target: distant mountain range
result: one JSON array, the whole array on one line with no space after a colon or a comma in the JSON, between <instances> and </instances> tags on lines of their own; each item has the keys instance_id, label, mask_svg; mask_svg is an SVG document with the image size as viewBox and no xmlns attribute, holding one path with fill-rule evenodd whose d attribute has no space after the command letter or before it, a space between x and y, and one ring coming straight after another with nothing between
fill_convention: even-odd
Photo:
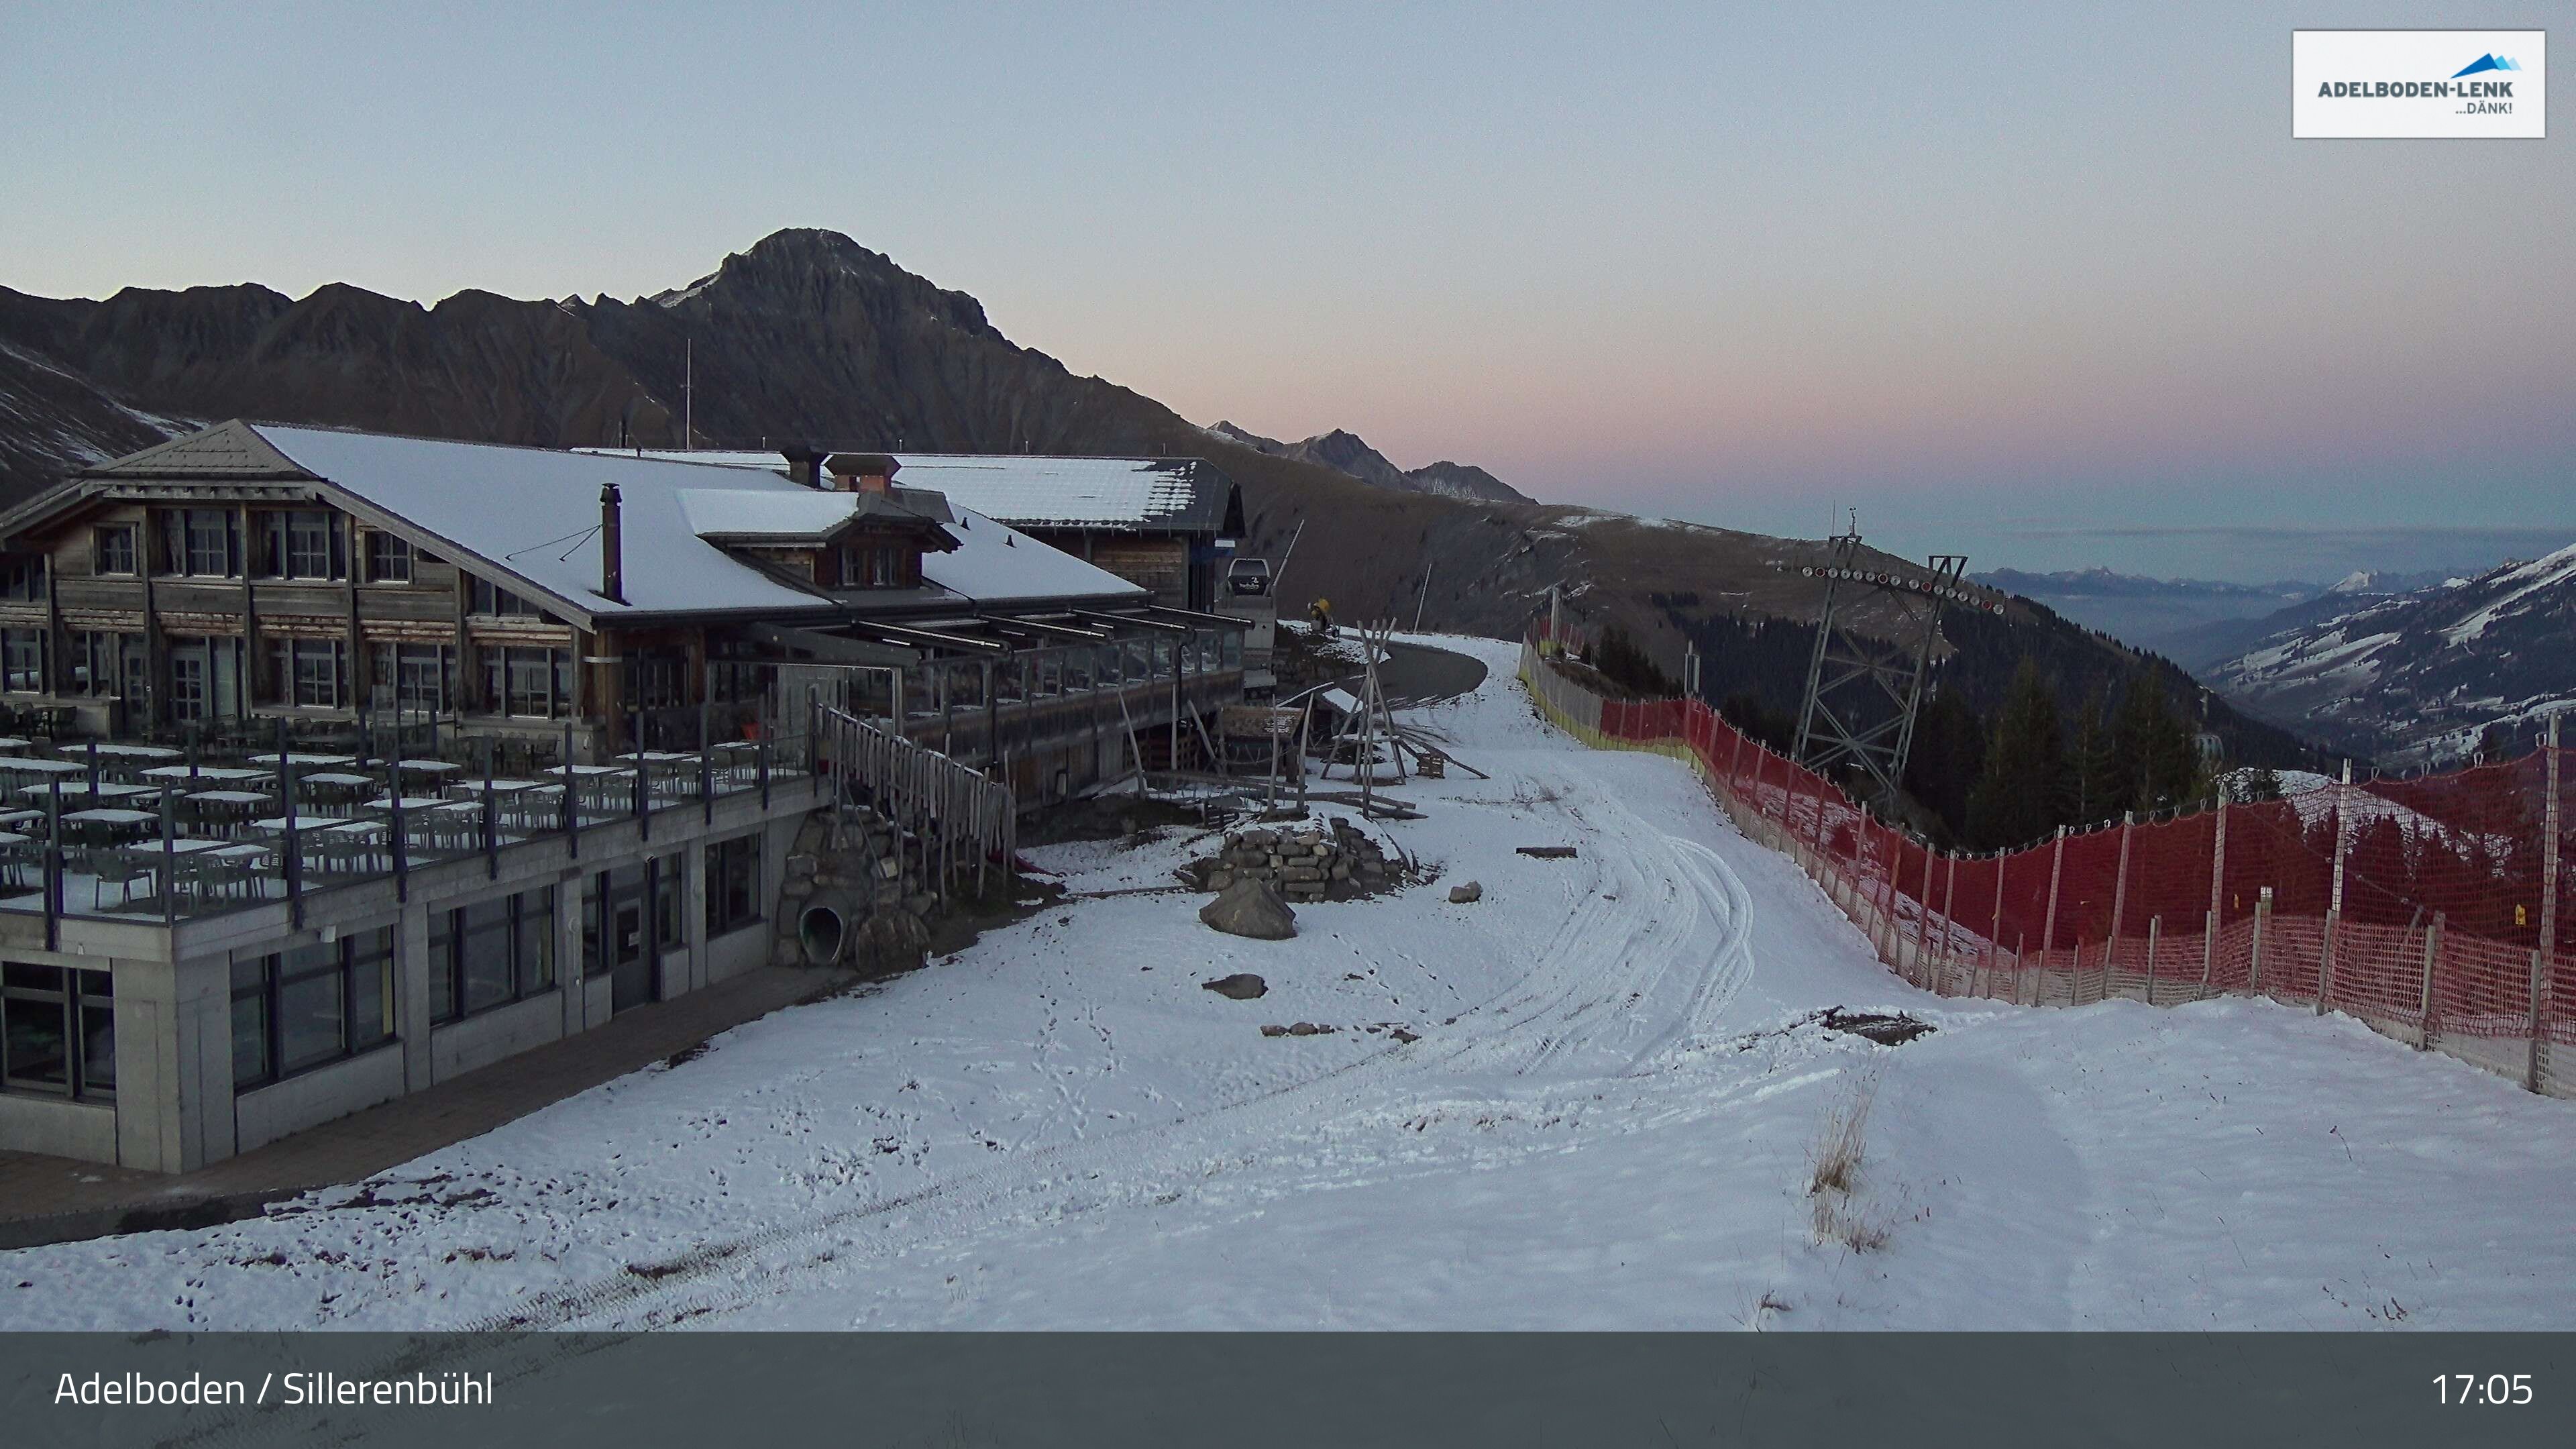
<instances>
[{"instance_id":1,"label":"distant mountain range","mask_svg":"<svg viewBox=\"0 0 2576 1449\"><path fill-rule=\"evenodd\" d=\"M2490 726L2525 744L2537 717L2576 698L2576 544L2534 561L2507 563L2471 579L2454 578L2393 592L2374 592L2378 581L2365 581L2267 618L2261 636L2205 672L2206 680L2242 706L2384 763L2408 766L2451 763L2475 751Z\"/></svg>"},{"instance_id":2,"label":"distant mountain range","mask_svg":"<svg viewBox=\"0 0 2576 1449\"><path fill-rule=\"evenodd\" d=\"M2103 568L2035 574L2008 568L1973 575L1979 583L2044 604L2065 617L2136 647L2160 653L2191 670L2234 655L2261 637L2298 621L2274 616L2329 597L2398 593L2443 582L2447 575L2355 572L2330 585L2289 579L2252 585L2188 579L2160 579L2119 573Z\"/></svg>"},{"instance_id":3,"label":"distant mountain range","mask_svg":"<svg viewBox=\"0 0 2576 1449\"><path fill-rule=\"evenodd\" d=\"M683 445L710 447L758 448L787 440L848 449L1205 456L1239 483L1247 510L1243 551L1284 562L1283 600L1330 599L1335 615L1512 638L1555 586L1588 623L1618 623L1670 670L1695 639L1712 697L1748 688L1787 708L1803 679L1822 585L1797 570L1827 557L1824 544L1531 502L1482 470L1450 462L1404 471L1346 432L1290 444L1192 423L1158 402L1010 341L970 295L942 288L837 232L794 228L767 236L689 285L638 298L515 299L469 290L427 306L336 283L296 299L257 285L121 291L103 300L42 298L0 288L0 504L57 482L75 467L150 445L191 424L236 416L538 446ZM2145 661L2043 609L2015 606L2001 616L1958 610L1942 622L1942 684L1982 711L1997 707L2021 658L2041 658L2068 703L2137 675ZM2306 758L2294 738L2219 704L2209 717L2238 758L2291 766ZM1904 621L1862 612L1859 627Z\"/></svg>"},{"instance_id":4,"label":"distant mountain range","mask_svg":"<svg viewBox=\"0 0 2576 1449\"><path fill-rule=\"evenodd\" d=\"M1460 498L1527 503L1534 501L1479 467L1444 460L1413 470L1401 469L1355 434L1338 429L1289 444L1255 434L1221 420L1208 429L1211 434L1270 455L1318 464L1383 488Z\"/></svg>"}]
</instances>

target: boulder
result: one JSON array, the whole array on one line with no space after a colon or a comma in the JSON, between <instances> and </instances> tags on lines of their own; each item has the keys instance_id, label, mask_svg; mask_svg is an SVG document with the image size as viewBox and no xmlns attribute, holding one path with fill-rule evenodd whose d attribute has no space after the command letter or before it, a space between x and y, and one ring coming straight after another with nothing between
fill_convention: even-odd
<instances>
[{"instance_id":1,"label":"boulder","mask_svg":"<svg viewBox=\"0 0 2576 1449\"><path fill-rule=\"evenodd\" d=\"M1222 932L1255 939L1274 940L1292 938L1296 933L1294 914L1280 894L1266 882L1255 879L1238 880L1200 910L1202 922Z\"/></svg>"},{"instance_id":2,"label":"boulder","mask_svg":"<svg viewBox=\"0 0 2576 1449\"><path fill-rule=\"evenodd\" d=\"M849 940L842 958L856 969L871 976L886 975L916 969L922 965L930 944L930 932L921 918L906 910L881 910L871 915Z\"/></svg>"},{"instance_id":3,"label":"boulder","mask_svg":"<svg viewBox=\"0 0 2576 1449\"><path fill-rule=\"evenodd\" d=\"M1482 891L1480 882L1470 881L1450 888L1449 897L1450 902L1456 904L1474 903L1481 899Z\"/></svg>"},{"instance_id":4,"label":"boulder","mask_svg":"<svg viewBox=\"0 0 2576 1449\"><path fill-rule=\"evenodd\" d=\"M1249 973L1239 973L1201 983L1203 988L1235 1000L1252 1000L1266 995L1266 981L1258 975Z\"/></svg>"}]
</instances>

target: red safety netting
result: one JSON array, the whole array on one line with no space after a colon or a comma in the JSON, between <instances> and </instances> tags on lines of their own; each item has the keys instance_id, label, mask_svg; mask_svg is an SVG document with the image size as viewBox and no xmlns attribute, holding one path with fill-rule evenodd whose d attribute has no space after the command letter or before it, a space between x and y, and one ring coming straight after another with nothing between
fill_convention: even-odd
<instances>
[{"instance_id":1,"label":"red safety netting","mask_svg":"<svg viewBox=\"0 0 2576 1449\"><path fill-rule=\"evenodd\" d=\"M1523 674L1559 718L1614 742L1688 753L1721 802L1761 838L1793 853L1865 932L1888 965L1933 990L2039 1004L2090 1001L2117 994L2165 1004L2243 991L2341 1010L2421 1039L2531 1037L2576 1045L2576 910L2566 909L2576 878L2576 752L2551 747L2518 760L2410 780L2324 785L2278 801L2234 804L2173 819L2116 824L1990 856L1956 856L1882 824L1834 784L1742 735L1699 700L1605 701L1544 662L1551 651L1579 654L1589 645L1571 626L1551 636L1544 621L1532 628Z\"/></svg>"}]
</instances>

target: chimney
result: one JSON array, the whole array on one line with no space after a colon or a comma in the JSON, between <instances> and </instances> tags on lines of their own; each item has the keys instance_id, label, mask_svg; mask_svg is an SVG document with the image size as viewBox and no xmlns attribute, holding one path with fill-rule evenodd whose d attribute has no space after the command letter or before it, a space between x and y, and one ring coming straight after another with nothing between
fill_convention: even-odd
<instances>
[{"instance_id":1,"label":"chimney","mask_svg":"<svg viewBox=\"0 0 2576 1449\"><path fill-rule=\"evenodd\" d=\"M819 488L823 486L821 474L824 454L807 444L792 443L781 446L780 451L788 464L788 475L792 481L809 488Z\"/></svg>"},{"instance_id":2,"label":"chimney","mask_svg":"<svg viewBox=\"0 0 2576 1449\"><path fill-rule=\"evenodd\" d=\"M824 465L831 476L830 488L837 491L851 491L884 495L890 493L892 478L900 465L892 456L880 453L838 453L828 458Z\"/></svg>"},{"instance_id":3,"label":"chimney","mask_svg":"<svg viewBox=\"0 0 2576 1449\"><path fill-rule=\"evenodd\" d=\"M601 493L601 532L602 578L600 593L612 601L624 603L622 557L622 508L620 492L614 483L605 483Z\"/></svg>"}]
</instances>

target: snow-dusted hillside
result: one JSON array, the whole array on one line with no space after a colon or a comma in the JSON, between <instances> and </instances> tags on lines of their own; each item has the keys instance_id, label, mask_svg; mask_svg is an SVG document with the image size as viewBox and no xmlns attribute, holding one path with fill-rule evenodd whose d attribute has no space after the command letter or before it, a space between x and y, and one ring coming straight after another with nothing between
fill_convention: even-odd
<instances>
[{"instance_id":1,"label":"snow-dusted hillside","mask_svg":"<svg viewBox=\"0 0 2576 1449\"><path fill-rule=\"evenodd\" d=\"M2576 544L2531 562L2507 564L2480 576L2391 596L2358 598L2355 607L2267 638L2208 673L2208 681L2237 701L2276 719L2321 731L2354 749L2415 765L2454 762L2475 749L2489 724L2518 727L2576 694Z\"/></svg>"},{"instance_id":2,"label":"snow-dusted hillside","mask_svg":"<svg viewBox=\"0 0 2576 1449\"><path fill-rule=\"evenodd\" d=\"M1046 850L1079 898L873 992L783 1012L725 1035L698 1058L625 1078L356 1187L319 1193L250 1223L0 1254L0 1327L578 1326L905 1327L2511 1328L2576 1326L2564 1287L2576 1265L2576 1107L2307 1011L2237 1000L2159 1011L2125 1001L2060 1012L1934 998L1903 985L1790 863L1736 835L1677 762L1585 750L1542 725L1512 679L1510 646L1454 640L1494 666L1477 694L1423 714L1492 779L1405 783L1429 818L1388 827L1396 844L1442 869L1440 883L1376 901L1301 907L1296 941L1246 942L1199 926L1196 895L1143 893L1208 844L1185 835ZM1828 1120L1866 1090L1875 1101L1843 1237L1814 1233L1811 1155ZM1939 1029L1899 1048L1829 1031L1813 1017L1833 1005L1915 1013ZM1237 970L1266 977L1267 998L1231 1002L1198 983ZM1263 1023L1333 1025L1331 1035L1264 1038ZM1574 844L1572 861L1517 856L1522 844ZM1486 898L1451 906L1446 887L1471 878Z\"/></svg>"}]
</instances>

